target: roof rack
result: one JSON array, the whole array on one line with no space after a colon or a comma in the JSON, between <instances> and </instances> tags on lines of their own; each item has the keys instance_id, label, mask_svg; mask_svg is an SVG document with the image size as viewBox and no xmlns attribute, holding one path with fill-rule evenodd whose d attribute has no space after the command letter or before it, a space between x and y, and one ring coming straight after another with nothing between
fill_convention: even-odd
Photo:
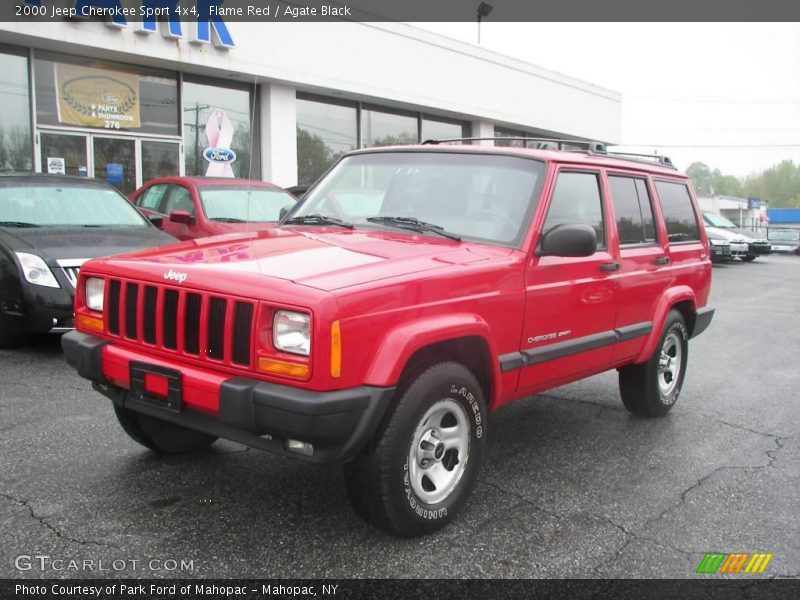
<instances>
[{"instance_id":1,"label":"roof rack","mask_svg":"<svg viewBox=\"0 0 800 600\"><path fill-rule=\"evenodd\" d=\"M581 146L580 151L587 151L591 153L600 153L605 152L605 145L600 142L569 139L543 138L531 137L516 137L497 136L493 137L480 137L437 139L429 139L422 142L423 145L437 145L447 143L481 141L521 141L526 143L526 148L529 141L540 145L535 149L553 149L548 146L555 145L557 150L571 151L577 151L573 148L564 148L565 145L574 146Z\"/></svg>"},{"instance_id":2,"label":"roof rack","mask_svg":"<svg viewBox=\"0 0 800 600\"><path fill-rule=\"evenodd\" d=\"M496 136L493 137L453 138L447 139L429 139L422 142L423 145L437 145L447 143L481 141L520 141L525 142L527 148L528 141L539 145L535 149L553 149L548 146L555 145L555 149L562 151L584 151L592 155L598 155L639 162L654 163L677 170L670 158L666 156L653 154L645 154L609 151L603 142L567 139L525 137L514 137ZM565 146L579 146L580 150L573 148L565 148Z\"/></svg>"},{"instance_id":3,"label":"roof rack","mask_svg":"<svg viewBox=\"0 0 800 600\"><path fill-rule=\"evenodd\" d=\"M653 154L647 154L607 151L605 151L600 154L614 158L618 157L626 160L630 160L640 162L656 163L674 170L678 170L668 156Z\"/></svg>"}]
</instances>

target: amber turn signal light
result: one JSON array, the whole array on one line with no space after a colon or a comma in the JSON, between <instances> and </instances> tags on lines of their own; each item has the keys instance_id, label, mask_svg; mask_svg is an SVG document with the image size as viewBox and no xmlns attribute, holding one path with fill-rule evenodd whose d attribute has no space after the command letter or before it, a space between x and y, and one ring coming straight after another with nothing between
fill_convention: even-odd
<instances>
[{"instance_id":1,"label":"amber turn signal light","mask_svg":"<svg viewBox=\"0 0 800 600\"><path fill-rule=\"evenodd\" d=\"M102 318L86 315L77 315L76 320L76 324L78 328L99 332L104 332L104 323Z\"/></svg>"},{"instance_id":2,"label":"amber turn signal light","mask_svg":"<svg viewBox=\"0 0 800 600\"><path fill-rule=\"evenodd\" d=\"M309 378L310 374L310 365L301 364L267 357L259 357L258 362L258 366L259 370L270 374L304 380Z\"/></svg>"}]
</instances>

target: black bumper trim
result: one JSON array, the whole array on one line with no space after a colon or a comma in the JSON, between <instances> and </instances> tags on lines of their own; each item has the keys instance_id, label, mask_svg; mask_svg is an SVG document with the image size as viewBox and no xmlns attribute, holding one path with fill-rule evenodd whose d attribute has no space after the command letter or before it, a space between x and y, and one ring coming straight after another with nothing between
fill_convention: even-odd
<instances>
[{"instance_id":1,"label":"black bumper trim","mask_svg":"<svg viewBox=\"0 0 800 600\"><path fill-rule=\"evenodd\" d=\"M695 324L691 336L693 338L700 334L708 328L714 316L715 309L710 307L704 307L697 310L695 314Z\"/></svg>"},{"instance_id":2,"label":"black bumper trim","mask_svg":"<svg viewBox=\"0 0 800 600\"><path fill-rule=\"evenodd\" d=\"M72 332L62 337L62 345L68 363L77 369L80 376L93 381L94 389L110 398L116 405L179 425L251 446L315 463L342 463L353 459L372 437L390 404L396 388L363 386L341 390L318 392L241 377L226 379L220 387L219 414L211 415L185 408L179 412L172 412L151 402L144 401L125 389L111 385L102 374L102 349L108 342L80 332ZM315 451L309 456L288 452L283 444L287 438L312 443Z\"/></svg>"},{"instance_id":3,"label":"black bumper trim","mask_svg":"<svg viewBox=\"0 0 800 600\"><path fill-rule=\"evenodd\" d=\"M110 342L76 331L72 331L62 336L61 345L66 361L75 368L80 376L90 380L102 383L107 383L102 371L102 349Z\"/></svg>"}]
</instances>

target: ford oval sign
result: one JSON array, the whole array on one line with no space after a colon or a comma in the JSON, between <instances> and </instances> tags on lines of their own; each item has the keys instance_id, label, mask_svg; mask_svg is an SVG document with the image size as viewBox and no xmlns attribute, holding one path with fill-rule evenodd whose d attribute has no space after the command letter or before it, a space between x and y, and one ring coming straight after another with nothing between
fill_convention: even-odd
<instances>
[{"instance_id":1,"label":"ford oval sign","mask_svg":"<svg viewBox=\"0 0 800 600\"><path fill-rule=\"evenodd\" d=\"M236 159L236 154L232 149L219 147L215 148L206 148L203 153L204 158L208 161L214 163L233 163Z\"/></svg>"}]
</instances>

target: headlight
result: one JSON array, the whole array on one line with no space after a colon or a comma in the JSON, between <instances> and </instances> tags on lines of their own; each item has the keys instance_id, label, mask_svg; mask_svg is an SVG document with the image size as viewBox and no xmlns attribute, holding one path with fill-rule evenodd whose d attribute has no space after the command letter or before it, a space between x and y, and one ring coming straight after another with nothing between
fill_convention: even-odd
<instances>
[{"instance_id":1,"label":"headlight","mask_svg":"<svg viewBox=\"0 0 800 600\"><path fill-rule=\"evenodd\" d=\"M85 288L85 296L86 306L90 309L95 311L102 312L103 310L104 291L105 279L91 277L86 279Z\"/></svg>"},{"instance_id":2,"label":"headlight","mask_svg":"<svg viewBox=\"0 0 800 600\"><path fill-rule=\"evenodd\" d=\"M710 239L709 240L710 244L716 246L729 245L729 242L725 240L708 238Z\"/></svg>"},{"instance_id":3,"label":"headlight","mask_svg":"<svg viewBox=\"0 0 800 600\"><path fill-rule=\"evenodd\" d=\"M310 352L310 315L307 314L281 310L276 312L273 321L273 342L275 347L279 350L291 353L308 356Z\"/></svg>"},{"instance_id":4,"label":"headlight","mask_svg":"<svg viewBox=\"0 0 800 600\"><path fill-rule=\"evenodd\" d=\"M31 284L54 288L59 288L60 286L52 272L41 257L32 254L17 252L16 255L21 265L24 278Z\"/></svg>"}]
</instances>

